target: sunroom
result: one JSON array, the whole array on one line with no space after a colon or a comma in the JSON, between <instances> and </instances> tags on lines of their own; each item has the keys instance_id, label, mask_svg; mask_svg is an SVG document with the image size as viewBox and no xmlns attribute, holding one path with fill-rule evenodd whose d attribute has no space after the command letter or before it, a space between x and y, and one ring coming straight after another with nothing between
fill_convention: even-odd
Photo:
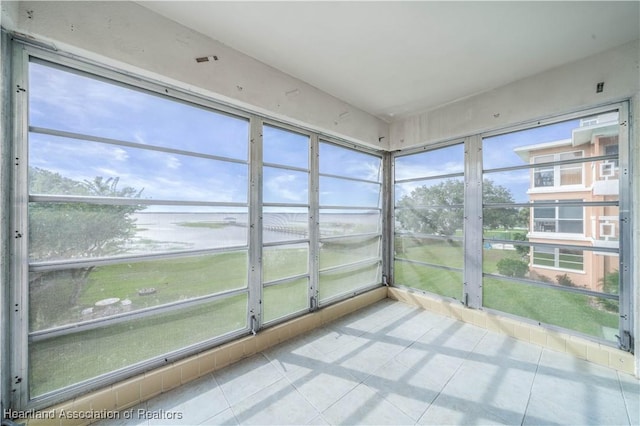
<instances>
[{"instance_id":1,"label":"sunroom","mask_svg":"<svg viewBox=\"0 0 640 426\"><path fill-rule=\"evenodd\" d=\"M399 343L375 327L387 320L421 334L404 343L366 374L350 360L349 378L381 392L383 402L399 407L375 380L417 341L434 350L426 335L438 315L439 331L473 327L479 347L504 338L546 350L615 372L629 424L634 422L640 364L637 352L639 281L636 261L640 237L638 199L639 10L635 2L522 3L412 2L351 3L101 2L19 2L2 2L2 164L1 348L0 352L3 419L32 424L86 424L144 403L266 352L284 354L288 346L326 330L349 336L353 324L367 323L358 333L374 330L371 346ZM381 423L385 417L332 417L339 400L316 413L324 423ZM446 420L424 417L444 393L448 378L430 402L407 418L414 423ZM529 67L509 64L519 42L532 49ZM370 42L385 48L406 36L408 47L372 55ZM550 13L568 21L549 22L549 40L538 30ZM452 418L452 423L481 423L492 418ZM604 17L616 23L605 32L595 26ZM232 413L236 423L267 422ZM514 41L499 40L500 31L514 30ZM435 45L419 38L428 36L450 38ZM489 61L504 61L505 73ZM355 22L362 13L371 23ZM377 84L380 94L366 95Z\"/></svg>"}]
</instances>

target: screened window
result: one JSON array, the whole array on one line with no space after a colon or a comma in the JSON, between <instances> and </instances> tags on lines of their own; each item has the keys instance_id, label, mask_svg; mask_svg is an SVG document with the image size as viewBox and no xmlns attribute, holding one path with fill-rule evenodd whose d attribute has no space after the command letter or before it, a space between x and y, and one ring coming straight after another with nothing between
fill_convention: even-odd
<instances>
[{"instance_id":1,"label":"screened window","mask_svg":"<svg viewBox=\"0 0 640 426\"><path fill-rule=\"evenodd\" d=\"M309 246L309 185L310 177L309 160L310 140L309 136L301 134L270 125L263 125L263 253L263 322L267 323L309 309Z\"/></svg>"},{"instance_id":2,"label":"screened window","mask_svg":"<svg viewBox=\"0 0 640 426\"><path fill-rule=\"evenodd\" d=\"M507 201L497 201L483 192L483 306L580 332L615 342L619 327L619 298L620 244L614 233L619 225L619 181L604 179L618 159L618 112L599 114L588 121L577 119L484 138L482 142L484 181L501 182ZM592 159L603 155L612 156L606 160Z\"/></svg>"},{"instance_id":3,"label":"screened window","mask_svg":"<svg viewBox=\"0 0 640 426\"><path fill-rule=\"evenodd\" d=\"M29 110L28 163L23 171L28 182L28 202L22 206L28 221L29 362L29 396L34 397L146 361L247 328L248 252L249 120L173 99L35 59L29 65Z\"/></svg>"},{"instance_id":4,"label":"screened window","mask_svg":"<svg viewBox=\"0 0 640 426\"><path fill-rule=\"evenodd\" d=\"M319 142L319 286L318 290L320 303L325 303L330 300L380 284L382 280L382 261L381 257L382 231L382 162L379 156L357 151L324 141Z\"/></svg>"},{"instance_id":5,"label":"screened window","mask_svg":"<svg viewBox=\"0 0 640 426\"><path fill-rule=\"evenodd\" d=\"M464 204L464 144L458 144L443 148L395 157L395 207L394 274L395 284L416 288L452 298L460 299L462 295Z\"/></svg>"}]
</instances>

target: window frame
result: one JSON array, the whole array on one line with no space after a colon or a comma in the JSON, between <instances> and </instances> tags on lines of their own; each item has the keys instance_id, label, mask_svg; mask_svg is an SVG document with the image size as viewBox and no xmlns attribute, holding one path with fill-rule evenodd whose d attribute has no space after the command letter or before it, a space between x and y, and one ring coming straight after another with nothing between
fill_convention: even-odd
<instances>
[{"instance_id":1,"label":"window frame","mask_svg":"<svg viewBox=\"0 0 640 426\"><path fill-rule=\"evenodd\" d=\"M628 100L597 107L581 109L572 112L529 121L459 138L436 142L427 146L418 146L394 152L391 159L410 153L433 149L464 140L467 157L465 164L465 181L469 189L479 185L481 193L483 178L492 174L527 170L533 176L533 171L537 166L530 161L525 164L494 165L489 169L483 169L482 141L486 138L527 130L599 114L617 113L619 117L618 134L620 173L619 201L579 201L570 204L582 207L582 234L567 233L563 243L542 242L539 235L529 235L533 241L507 240L486 237L481 233L483 208L534 208L534 203L530 200L526 202L483 204L482 196L477 196L478 190L468 192L465 197L465 255L467 259L464 266L465 287L463 304L471 308L484 309L497 315L513 316L507 313L485 307L482 298L482 280L484 276L526 285L558 289L557 285L524 278L507 278L483 272L481 258L475 253L482 252L484 243L511 244L531 247L535 245L574 250L584 250L601 255L618 257L620 265L628 265L632 258L632 246L629 238L624 238L624 230L620 230L620 243L614 249L610 246L586 247L582 244L590 239L585 237L586 229L585 215L587 207L611 206L620 208L620 228L630 227L629 209L631 197L629 178L623 181L622 176L629 173L629 138L627 122L629 115ZM620 320L619 325L620 336L619 347L625 350L632 350L631 344L633 332L633 306L631 280L631 268L620 268L621 284L620 295L601 293L577 287L563 287L559 290L619 301ZM553 167L554 171L564 165L580 165L582 169L582 184L550 188L547 192L579 192L592 190L585 185L585 164L611 159L611 156L595 154L591 157L548 162L540 165ZM521 320L541 325L551 329L564 331L606 345L615 346L614 342L602 340L594 336L525 318L517 317ZM536 194L537 199L546 192L542 187L537 191L529 185L527 193ZM558 215L558 203L554 202L545 206L554 207L554 221ZM393 249L388 261L393 268ZM432 297L443 299L436 294L429 293ZM570 269L565 272L578 272Z\"/></svg>"},{"instance_id":2,"label":"window frame","mask_svg":"<svg viewBox=\"0 0 640 426\"><path fill-rule=\"evenodd\" d=\"M379 150L349 142L316 130L292 124L248 110L222 104L207 96L159 81L129 73L83 58L15 41L12 46L11 82L21 89L11 106L13 130L12 140L19 141L12 149L18 166L7 187L11 190L12 208L10 218L12 228L18 230L9 250L12 260L9 274L12 282L10 303L18 308L6 330L12 353L7 357L12 377L20 378L12 386L10 405L19 409L39 409L77 396L91 390L121 381L133 375L156 368L270 326L317 309L318 255L319 234L317 221L319 209L318 200L318 142L320 138L327 143L377 157L380 161L379 204L376 209L379 215L376 237L380 240L378 253L375 262L379 271L385 271L386 265L382 254L387 241L384 197L386 184L384 180L387 154ZM26 174L26 163L20 163L26 158L29 127L27 97L23 96L28 90L28 65L32 58L70 71L89 75L95 79L160 96L175 102L185 103L247 120L249 126L248 149L248 179L246 203L241 203L248 208L249 226L250 230L245 248L248 252L248 286L240 291L247 296L246 327L154 358L35 396L29 395L29 315L28 264L25 260L28 249L26 238L28 226L26 206L29 201ZM308 277L310 307L264 324L261 320L263 291L261 262L262 250L262 134L261 127L263 123L310 136L311 142L309 157L309 193L308 212L310 249ZM333 304L383 285L381 275L380 282L368 283L360 288L324 301L323 305ZM112 259L99 259L98 264L110 264ZM223 294L220 298L236 296L237 291ZM281 279L266 284L279 285ZM164 255L150 257L163 260ZM213 205L226 205L230 203L220 202Z\"/></svg>"},{"instance_id":3,"label":"window frame","mask_svg":"<svg viewBox=\"0 0 640 426\"><path fill-rule=\"evenodd\" d=\"M425 147L417 147L396 152L391 157L391 172L389 178L391 182L390 208L391 214L391 231L394 237L389 239L391 247L389 257L389 264L393 285L435 295L440 298L460 301L466 305L469 301L464 284L465 274L470 268L464 266L464 259L462 267L453 267L440 264L397 257L396 252L395 224L397 220L398 210L396 196L396 186L406 183L442 181L452 179L460 179L464 186L463 203L438 206L420 206L440 209L453 210L457 209L462 210L463 220L463 235L450 237L454 241L461 243L461 251L464 258L464 246L474 239L467 235L470 230L467 219L469 215L468 206L464 201L474 187L473 180L468 174L467 161L469 149L469 142L465 139L456 138L451 140ZM445 296L412 287L407 283L398 282L395 276L396 262L400 262L404 264L430 268L452 274L460 274L462 292L456 297ZM427 154L452 147L460 147L462 151L462 166L459 171L441 174L428 173L425 175L396 178L396 159L416 155ZM448 237L433 234L430 238L439 239L445 241Z\"/></svg>"},{"instance_id":4,"label":"window frame","mask_svg":"<svg viewBox=\"0 0 640 426\"><path fill-rule=\"evenodd\" d=\"M533 213L532 218L533 226L531 232L529 233L530 237L540 238L569 239L584 238L586 229L585 216L585 206L581 210L581 218L565 218L561 217L561 209L576 208L577 206L571 205L567 206L560 203L566 202L579 203L584 202L584 200L535 200L533 203ZM570 222L581 222L581 232L576 232L560 231L561 225L563 221ZM554 222L554 231L540 231L536 230L536 221ZM554 217L548 217L536 218L535 212L540 209L554 209ZM535 207L536 203L555 203L559 205L553 206Z\"/></svg>"},{"instance_id":5,"label":"window frame","mask_svg":"<svg viewBox=\"0 0 640 426\"><path fill-rule=\"evenodd\" d=\"M531 181L530 193L542 192L561 189L567 191L571 190L584 189L585 173L584 162L563 164L557 164L568 160L585 159L584 154L584 150L573 150L532 156L531 161L534 164L543 164L541 166L534 168L532 172L534 177ZM569 170L571 171L580 169L580 183L574 184L562 184L563 171ZM536 185L536 174L541 173L541 170L549 170L552 174L553 185ZM562 155L580 153L580 156L569 159L563 159ZM551 157L551 160L538 163L535 160L542 157Z\"/></svg>"},{"instance_id":6,"label":"window frame","mask_svg":"<svg viewBox=\"0 0 640 426\"><path fill-rule=\"evenodd\" d=\"M584 251L582 255L570 253L565 253L571 251L578 251L580 250L561 248L557 247L553 248L549 247L543 247L548 249L553 250L553 264L552 266L544 264L536 263L536 252L539 251L538 246L533 246L531 260L532 258L532 265L538 268L542 268L547 269L567 272L576 273L584 273ZM580 269L576 269L564 267L561 266L560 254L561 256L563 254L573 256L579 256L583 260L580 262L564 262L567 263L575 263L581 265Z\"/></svg>"},{"instance_id":7,"label":"window frame","mask_svg":"<svg viewBox=\"0 0 640 426\"><path fill-rule=\"evenodd\" d=\"M386 205L384 197L385 187L384 171L385 163L385 155L376 150L358 148L356 145L347 143L325 135L320 135L317 139L315 145L315 165L317 172L314 176L312 187L316 187L312 214L316 217L317 229L317 253L314 257L316 261L316 285L312 304L314 309L323 307L357 294L374 288L378 285L372 282L352 289L323 298L321 292L321 274L329 275L355 269L378 268L377 275L381 277L381 283L385 281L385 266L384 249L388 235L384 211ZM379 159L379 179L375 180L323 172L321 162L321 148L323 144L345 150L374 157ZM377 206L323 204L320 195L322 188L321 177L353 183L363 183L367 185L377 185L379 188ZM346 263L324 267L320 264L321 248L325 242L344 241L352 240L356 238L362 238L366 240L379 239L379 246L377 256ZM366 211L377 212L379 217L377 221L377 228L376 232L346 233L335 235L322 235L322 219L323 211L333 211L353 211L351 212Z\"/></svg>"},{"instance_id":8,"label":"window frame","mask_svg":"<svg viewBox=\"0 0 640 426\"><path fill-rule=\"evenodd\" d=\"M22 375L16 398L16 406L38 407L45 406L96 386L97 383L118 381L130 375L134 365L108 372L108 380L101 375L34 396L30 395L30 369L29 350L30 342L76 333L171 312L209 302L213 303L245 294L249 303L250 277L247 278L247 286L243 288L172 303L142 310L66 326L39 331L29 331L29 318L28 311L30 292L27 284L31 271L55 270L76 265L89 266L104 266L130 261L146 261L175 259L200 253L212 254L245 250L249 259L250 236L247 235L246 244L202 251L132 255L79 260L27 262L29 250L28 238L18 239L13 249L17 262L14 266L14 275L16 282L14 294L17 304L24 307L17 325L19 330L14 329L15 347L19 346L20 354L12 357L12 369ZM85 75L96 80L161 97L174 102L184 103L234 117L240 117L247 121L247 129L250 130L253 116L244 112L221 106L201 98L146 81L142 82L113 70L107 70L101 66L71 59L28 46L15 49L14 61L21 69L14 73L14 78L20 81L19 85L29 91L28 73L30 62L39 63L74 74ZM83 197L29 195L27 174L29 165L28 156L29 133L32 129L27 122L29 103L26 95L16 107L16 121L17 143L15 148L17 157L23 159L14 176L15 200L14 221L16 229L25 230L20 234L29 235L28 203L33 202L75 202L82 201ZM158 355L143 363L145 370L166 363L166 359L177 359L243 335L249 331L250 321L247 308L245 327L192 344L180 349ZM247 165L246 201L241 203L210 202L212 206L245 207L250 217L250 144L247 136L247 157L245 161L209 155L205 157ZM185 206L204 204L171 200L151 200L149 204ZM176 151L170 148L158 148L150 147L148 149L169 152ZM98 200L89 202L112 203L110 199ZM101 139L89 135L86 139ZM135 200L144 204L145 200Z\"/></svg>"}]
</instances>

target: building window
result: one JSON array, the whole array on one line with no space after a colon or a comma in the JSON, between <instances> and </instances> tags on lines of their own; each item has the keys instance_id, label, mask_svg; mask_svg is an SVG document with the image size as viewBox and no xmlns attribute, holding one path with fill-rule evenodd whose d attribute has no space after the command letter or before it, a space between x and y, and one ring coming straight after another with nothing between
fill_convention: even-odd
<instances>
[{"instance_id":1,"label":"building window","mask_svg":"<svg viewBox=\"0 0 640 426\"><path fill-rule=\"evenodd\" d=\"M545 267L575 271L583 271L584 259L583 251L570 249L535 246L533 248L533 266Z\"/></svg>"},{"instance_id":2,"label":"building window","mask_svg":"<svg viewBox=\"0 0 640 426\"><path fill-rule=\"evenodd\" d=\"M582 163L570 163L572 164L550 165L534 168L533 188L566 186L573 185L582 185L583 181L583 167ZM533 164L554 162L570 160L578 158L582 158L584 152L580 151L568 152L537 156L533 157Z\"/></svg>"},{"instance_id":3,"label":"building window","mask_svg":"<svg viewBox=\"0 0 640 426\"><path fill-rule=\"evenodd\" d=\"M533 232L554 233L584 234L583 206L546 206L544 207L533 207L534 215Z\"/></svg>"}]
</instances>

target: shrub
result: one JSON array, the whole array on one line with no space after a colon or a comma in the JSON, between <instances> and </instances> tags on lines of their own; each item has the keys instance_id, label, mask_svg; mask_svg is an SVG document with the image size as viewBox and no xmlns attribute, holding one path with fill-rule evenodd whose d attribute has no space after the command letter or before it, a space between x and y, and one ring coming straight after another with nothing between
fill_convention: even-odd
<instances>
[{"instance_id":1,"label":"shrub","mask_svg":"<svg viewBox=\"0 0 640 426\"><path fill-rule=\"evenodd\" d=\"M602 289L604 293L619 294L619 271L617 270L606 274L600 281L604 287ZM618 312L619 307L617 301L606 299L601 299L601 304L604 308L606 310L610 312Z\"/></svg>"},{"instance_id":2,"label":"shrub","mask_svg":"<svg viewBox=\"0 0 640 426\"><path fill-rule=\"evenodd\" d=\"M571 287L575 285L569 276L566 273L562 275L556 275L556 280L559 285Z\"/></svg>"},{"instance_id":3,"label":"shrub","mask_svg":"<svg viewBox=\"0 0 640 426\"><path fill-rule=\"evenodd\" d=\"M603 286L603 292L613 294L619 294L619 271L617 270L610 273L605 274L605 275L600 281Z\"/></svg>"},{"instance_id":4,"label":"shrub","mask_svg":"<svg viewBox=\"0 0 640 426\"><path fill-rule=\"evenodd\" d=\"M531 271L530 274L530 278L536 280L546 283L553 283L553 280L549 277L545 275L543 275L534 271Z\"/></svg>"},{"instance_id":5,"label":"shrub","mask_svg":"<svg viewBox=\"0 0 640 426\"><path fill-rule=\"evenodd\" d=\"M517 253L522 257L528 256L530 252L530 248L529 246L521 245L514 245L514 247ZM514 233L512 238L514 239L512 240L523 241L527 241L527 238L525 233Z\"/></svg>"},{"instance_id":6,"label":"shrub","mask_svg":"<svg viewBox=\"0 0 640 426\"><path fill-rule=\"evenodd\" d=\"M500 260L497 264L498 272L502 275L512 277L516 277L520 278L524 277L528 271L528 263L521 260L505 258Z\"/></svg>"}]
</instances>

